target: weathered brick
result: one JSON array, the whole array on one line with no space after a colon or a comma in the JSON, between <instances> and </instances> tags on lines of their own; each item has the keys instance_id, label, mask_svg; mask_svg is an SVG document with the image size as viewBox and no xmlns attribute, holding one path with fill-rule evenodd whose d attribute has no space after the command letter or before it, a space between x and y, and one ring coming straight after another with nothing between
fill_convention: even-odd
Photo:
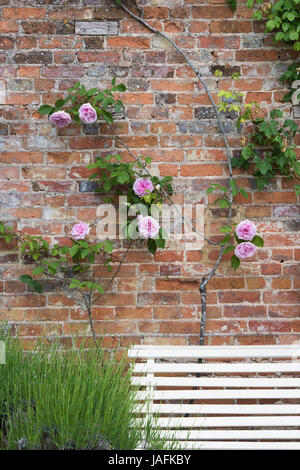
<instances>
[{"instance_id":1,"label":"weathered brick","mask_svg":"<svg viewBox=\"0 0 300 470\"><path fill-rule=\"evenodd\" d=\"M90 62L100 62L106 64L118 64L120 61L120 53L118 52L111 52L107 51L101 52L89 52L79 51L78 54L78 58L79 62L87 63Z\"/></svg>"},{"instance_id":2,"label":"weathered brick","mask_svg":"<svg viewBox=\"0 0 300 470\"><path fill-rule=\"evenodd\" d=\"M12 8L3 8L2 13L3 20L4 19L21 19L39 20L44 19L46 15L46 8L29 8L19 7L16 7Z\"/></svg>"},{"instance_id":3,"label":"weathered brick","mask_svg":"<svg viewBox=\"0 0 300 470\"><path fill-rule=\"evenodd\" d=\"M21 23L22 28L25 34L40 34L42 35L47 34L54 34L56 31L55 24L52 22L37 22L25 21Z\"/></svg>"},{"instance_id":4,"label":"weathered brick","mask_svg":"<svg viewBox=\"0 0 300 470\"><path fill-rule=\"evenodd\" d=\"M13 21L6 21L0 20L0 33L14 33L18 32L19 27L17 22Z\"/></svg>"},{"instance_id":5,"label":"weathered brick","mask_svg":"<svg viewBox=\"0 0 300 470\"><path fill-rule=\"evenodd\" d=\"M13 56L13 58L14 62L18 64L39 64L46 65L52 62L52 53L48 51L33 51L35 52L17 53Z\"/></svg>"},{"instance_id":6,"label":"weathered brick","mask_svg":"<svg viewBox=\"0 0 300 470\"><path fill-rule=\"evenodd\" d=\"M234 34L239 33L250 33L252 30L252 25L250 21L240 21L224 20L222 21L211 21L209 27L211 33L212 33Z\"/></svg>"},{"instance_id":7,"label":"weathered brick","mask_svg":"<svg viewBox=\"0 0 300 470\"><path fill-rule=\"evenodd\" d=\"M207 18L211 19L212 18L230 18L234 16L234 14L231 10L231 9L225 6L222 6L218 5L218 7L204 5L206 6L195 6L191 8L191 14L193 18L203 18L201 19Z\"/></svg>"},{"instance_id":8,"label":"weathered brick","mask_svg":"<svg viewBox=\"0 0 300 470\"><path fill-rule=\"evenodd\" d=\"M80 20L80 19L84 20L88 20L92 19L93 15L92 9L90 8L81 8L63 9L59 8L61 9L51 11L48 17L52 20L68 20L73 19Z\"/></svg>"},{"instance_id":9,"label":"weathered brick","mask_svg":"<svg viewBox=\"0 0 300 470\"><path fill-rule=\"evenodd\" d=\"M240 50L236 52L236 60L240 62L257 62L261 61L265 62L272 61L276 61L278 58L278 51L276 50L254 50L251 49L247 50Z\"/></svg>"}]
</instances>

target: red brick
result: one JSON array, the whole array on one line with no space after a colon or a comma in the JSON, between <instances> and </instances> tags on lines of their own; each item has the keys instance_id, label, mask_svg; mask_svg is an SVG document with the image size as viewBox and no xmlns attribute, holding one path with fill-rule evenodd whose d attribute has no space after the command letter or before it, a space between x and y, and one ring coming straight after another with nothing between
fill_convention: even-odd
<instances>
[{"instance_id":1,"label":"red brick","mask_svg":"<svg viewBox=\"0 0 300 470\"><path fill-rule=\"evenodd\" d=\"M74 149L95 149L100 148L104 149L110 147L112 142L110 139L104 138L100 136L89 136L87 137L74 137L70 139L70 147Z\"/></svg>"},{"instance_id":2,"label":"red brick","mask_svg":"<svg viewBox=\"0 0 300 470\"><path fill-rule=\"evenodd\" d=\"M78 20L91 20L93 17L93 12L91 8L74 8L70 9L60 8L59 10L55 10L51 12L50 11L49 18L52 20L65 20L67 19L68 21L73 19Z\"/></svg>"},{"instance_id":3,"label":"red brick","mask_svg":"<svg viewBox=\"0 0 300 470\"><path fill-rule=\"evenodd\" d=\"M108 47L119 48L117 47L135 48L133 49L138 48L146 49L150 47L150 40L149 38L128 37L121 37L117 36L119 37L108 37L107 39L107 43Z\"/></svg>"},{"instance_id":4,"label":"red brick","mask_svg":"<svg viewBox=\"0 0 300 470\"><path fill-rule=\"evenodd\" d=\"M276 50L268 50L252 49L250 50L240 50L236 52L236 60L240 62L256 62L263 61L261 62L276 61L278 58L278 51Z\"/></svg>"},{"instance_id":5,"label":"red brick","mask_svg":"<svg viewBox=\"0 0 300 470\"><path fill-rule=\"evenodd\" d=\"M281 317L299 318L299 305L271 305L269 306L268 307L268 313L269 317Z\"/></svg>"},{"instance_id":6,"label":"red brick","mask_svg":"<svg viewBox=\"0 0 300 470\"><path fill-rule=\"evenodd\" d=\"M279 291L277 292L267 291L263 293L263 301L268 304L299 304L300 302L300 293L296 291Z\"/></svg>"},{"instance_id":7,"label":"red brick","mask_svg":"<svg viewBox=\"0 0 300 470\"><path fill-rule=\"evenodd\" d=\"M153 90L171 91L180 92L193 91L194 87L194 83L180 80L170 80L166 79L164 80L154 79L152 80L151 81L151 86Z\"/></svg>"},{"instance_id":8,"label":"red brick","mask_svg":"<svg viewBox=\"0 0 300 470\"><path fill-rule=\"evenodd\" d=\"M231 291L233 292L219 292L219 299L220 303L242 303L246 302L253 303L259 303L260 301L260 293L258 292L241 291L237 292Z\"/></svg>"},{"instance_id":9,"label":"red brick","mask_svg":"<svg viewBox=\"0 0 300 470\"><path fill-rule=\"evenodd\" d=\"M274 332L279 333L284 332L288 332L292 331L292 326L291 322L285 321L278 321L273 320L269 321L250 321L249 324L250 331L254 331L262 333L272 333Z\"/></svg>"},{"instance_id":10,"label":"red brick","mask_svg":"<svg viewBox=\"0 0 300 470\"><path fill-rule=\"evenodd\" d=\"M30 93L8 93L6 97L6 104L9 105L27 105L38 104L39 102L39 96L38 94Z\"/></svg>"},{"instance_id":11,"label":"red brick","mask_svg":"<svg viewBox=\"0 0 300 470\"><path fill-rule=\"evenodd\" d=\"M223 169L222 165L214 164L203 164L199 165L193 164L189 164L191 165L187 165L181 166L181 176L211 176L222 175L223 173Z\"/></svg>"},{"instance_id":12,"label":"red brick","mask_svg":"<svg viewBox=\"0 0 300 470\"><path fill-rule=\"evenodd\" d=\"M46 325L36 324L24 325L22 324L18 326L18 335L21 336L42 336L46 335Z\"/></svg>"},{"instance_id":13,"label":"red brick","mask_svg":"<svg viewBox=\"0 0 300 470\"><path fill-rule=\"evenodd\" d=\"M41 295L31 294L27 294L29 295L20 295L16 297L15 295L5 296L3 296L2 301L4 306L7 307L19 308L22 307L44 307L46 304L46 300L45 296Z\"/></svg>"},{"instance_id":14,"label":"red brick","mask_svg":"<svg viewBox=\"0 0 300 470\"><path fill-rule=\"evenodd\" d=\"M18 70L18 76L21 77L25 78L26 77L32 78L39 77L40 73L40 66L26 65L23 66L21 65Z\"/></svg>"},{"instance_id":15,"label":"red brick","mask_svg":"<svg viewBox=\"0 0 300 470\"><path fill-rule=\"evenodd\" d=\"M159 332L162 333L166 333L170 334L174 333L179 334L200 334L200 322L198 321L178 321L175 320L171 321L163 321L160 323L160 327Z\"/></svg>"},{"instance_id":16,"label":"red brick","mask_svg":"<svg viewBox=\"0 0 300 470\"><path fill-rule=\"evenodd\" d=\"M0 161L3 163L9 163L7 164L16 163L42 163L43 161L43 154L40 152L8 152L4 153L0 153Z\"/></svg>"},{"instance_id":17,"label":"red brick","mask_svg":"<svg viewBox=\"0 0 300 470\"><path fill-rule=\"evenodd\" d=\"M153 95L149 93L123 93L120 97L122 100L124 104L133 104L137 105L142 104L153 104Z\"/></svg>"},{"instance_id":18,"label":"red brick","mask_svg":"<svg viewBox=\"0 0 300 470\"><path fill-rule=\"evenodd\" d=\"M252 31L252 25L250 21L238 21L225 20L221 21L211 21L209 27L211 33L221 33L225 34L244 33L251 33ZM190 31L193 32L198 32L196 31Z\"/></svg>"},{"instance_id":19,"label":"red brick","mask_svg":"<svg viewBox=\"0 0 300 470\"><path fill-rule=\"evenodd\" d=\"M12 8L3 8L2 13L3 20L4 19L10 19L14 20L18 19L20 20L25 19L27 20L32 19L41 20L39 19L44 19L46 15L46 8L33 8L16 7Z\"/></svg>"},{"instance_id":20,"label":"red brick","mask_svg":"<svg viewBox=\"0 0 300 470\"><path fill-rule=\"evenodd\" d=\"M125 319L144 319L142 318L148 319L152 318L152 315L151 308L141 307L133 307L135 308L129 307L117 307L116 310L116 318Z\"/></svg>"},{"instance_id":21,"label":"red brick","mask_svg":"<svg viewBox=\"0 0 300 470\"><path fill-rule=\"evenodd\" d=\"M15 21L2 21L1 19L0 24L0 33L14 33L18 32L19 26Z\"/></svg>"},{"instance_id":22,"label":"red brick","mask_svg":"<svg viewBox=\"0 0 300 470\"><path fill-rule=\"evenodd\" d=\"M240 40L238 37L234 36L229 37L211 36L207 37L203 36L203 37L199 38L197 43L199 48L202 49L210 48L217 49L238 49L240 45Z\"/></svg>"},{"instance_id":23,"label":"red brick","mask_svg":"<svg viewBox=\"0 0 300 470\"><path fill-rule=\"evenodd\" d=\"M273 279L272 282L272 288L275 289L290 289L291 287L291 279L282 278L280 279Z\"/></svg>"},{"instance_id":24,"label":"red brick","mask_svg":"<svg viewBox=\"0 0 300 470\"><path fill-rule=\"evenodd\" d=\"M282 271L282 267L281 264L275 263L269 264L262 264L261 267L261 271L262 275L280 275Z\"/></svg>"},{"instance_id":25,"label":"red brick","mask_svg":"<svg viewBox=\"0 0 300 470\"><path fill-rule=\"evenodd\" d=\"M257 306L249 305L245 306L241 305L225 305L224 308L223 315L226 317L242 318L247 317L251 318L254 317L265 317L267 313L267 307L263 305L261 306Z\"/></svg>"},{"instance_id":26,"label":"red brick","mask_svg":"<svg viewBox=\"0 0 300 470\"><path fill-rule=\"evenodd\" d=\"M203 19L205 18L209 19L220 18L230 18L234 16L234 12L227 6L218 6L217 8L214 6L210 6L204 5L206 6L195 6L191 8L192 17L195 18L199 18Z\"/></svg>"},{"instance_id":27,"label":"red brick","mask_svg":"<svg viewBox=\"0 0 300 470\"><path fill-rule=\"evenodd\" d=\"M292 192L259 192L254 194L254 202L259 204L274 203L292 203L296 202L296 196L294 191Z\"/></svg>"},{"instance_id":28,"label":"red brick","mask_svg":"<svg viewBox=\"0 0 300 470\"><path fill-rule=\"evenodd\" d=\"M241 321L221 320L223 321L215 320L208 320L206 324L206 329L207 333L213 333L220 334L221 331L222 335L225 335L223 334L241 333L242 331L246 331L247 327L247 323L245 321Z\"/></svg>"},{"instance_id":29,"label":"red brick","mask_svg":"<svg viewBox=\"0 0 300 470\"><path fill-rule=\"evenodd\" d=\"M98 62L106 64L117 64L119 63L121 59L120 54L119 52L101 51L97 52L83 51L79 51L78 54L78 58L79 62L85 63L94 62Z\"/></svg>"}]
</instances>

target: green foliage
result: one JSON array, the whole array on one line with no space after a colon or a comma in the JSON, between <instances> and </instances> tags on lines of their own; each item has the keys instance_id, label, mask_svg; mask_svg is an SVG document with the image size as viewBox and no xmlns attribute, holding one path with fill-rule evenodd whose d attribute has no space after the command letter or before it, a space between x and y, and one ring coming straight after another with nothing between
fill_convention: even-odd
<instances>
[{"instance_id":1,"label":"green foliage","mask_svg":"<svg viewBox=\"0 0 300 470\"><path fill-rule=\"evenodd\" d=\"M29 275L26 274L19 277L20 281L27 285L35 291L35 292L40 293L42 292L42 286L39 282L34 279Z\"/></svg>"},{"instance_id":2,"label":"green foliage","mask_svg":"<svg viewBox=\"0 0 300 470\"><path fill-rule=\"evenodd\" d=\"M282 124L277 118L283 118L282 110L276 109L271 111L270 118L261 118L253 119L254 130L249 137L249 142L243 149L240 158L236 157L232 158L232 166L249 170L251 162L254 166L254 175L256 179L258 189L261 190L265 188L276 174L299 178L300 176L300 164L297 160L297 156L294 149L293 139L298 131L298 127L297 123L290 119L286 119Z\"/></svg>"},{"instance_id":3,"label":"green foliage","mask_svg":"<svg viewBox=\"0 0 300 470\"><path fill-rule=\"evenodd\" d=\"M236 127L239 132L242 124L247 120L251 119L254 111L255 110L259 109L259 104L255 101L248 103L244 103L244 93L234 91L234 90L221 90L218 92L218 96L220 99L218 103L217 103L219 111L224 112L228 111L228 112L232 111L238 114L236 123ZM241 75L237 73L233 74L231 78L236 81L238 81Z\"/></svg>"},{"instance_id":4,"label":"green foliage","mask_svg":"<svg viewBox=\"0 0 300 470\"><path fill-rule=\"evenodd\" d=\"M208 195L212 193L217 191L219 193L225 193L221 196L219 196L216 200L215 198L214 204L218 204L220 208L228 208L230 207L229 196L229 188L225 186L221 185L217 183L213 183L207 188L206 192ZM248 195L244 188L237 187L236 181L233 178L230 182L229 187L230 185L232 195L235 196L239 194L240 193L246 200L248 197Z\"/></svg>"},{"instance_id":5,"label":"green foliage","mask_svg":"<svg viewBox=\"0 0 300 470\"><path fill-rule=\"evenodd\" d=\"M33 271L33 276L39 276L43 275L52 277L59 276L58 279L63 279L64 274L68 273L79 274L88 271L95 260L95 256L104 255L104 264L110 272L111 268L110 261L112 261L110 256L113 250L113 243L109 241L93 244L86 240L72 240L72 246L61 246L57 244L50 250L47 242L40 237L29 237L29 239L34 238L38 238L40 244L36 246L35 242L29 241L22 244L22 250L26 245L26 255L38 262L38 266ZM80 278L72 278L69 282L69 288L96 291L103 294L103 287L99 284L86 281L83 282ZM27 284L37 292L42 292L42 285L28 275L24 275L20 277L21 281ZM42 254L46 257L42 258L38 247L45 244L47 247L47 252ZM34 259L34 255L39 256Z\"/></svg>"},{"instance_id":6,"label":"green foliage","mask_svg":"<svg viewBox=\"0 0 300 470\"><path fill-rule=\"evenodd\" d=\"M5 242L8 243L12 240L14 236L12 232L12 227L8 226L5 226L1 220L0 222L0 239L4 239Z\"/></svg>"},{"instance_id":7,"label":"green foliage","mask_svg":"<svg viewBox=\"0 0 300 470\"><path fill-rule=\"evenodd\" d=\"M101 194L106 193L113 192L119 195L124 194L124 189L131 190L127 196L130 202L139 202L139 198L135 196L132 189L137 173L134 168L135 164L134 162L130 163L123 162L121 157L118 155L109 155L105 157L98 157L95 162L87 167L90 170L97 170L97 172L93 173L90 178L98 181L100 187L95 190Z\"/></svg>"},{"instance_id":8,"label":"green foliage","mask_svg":"<svg viewBox=\"0 0 300 470\"><path fill-rule=\"evenodd\" d=\"M219 110L224 112L228 111L232 111L239 112L240 108L239 103L244 95L243 93L230 91L222 90L221 89L218 93L218 97L222 99L218 102L218 106Z\"/></svg>"},{"instance_id":9,"label":"green foliage","mask_svg":"<svg viewBox=\"0 0 300 470\"><path fill-rule=\"evenodd\" d=\"M27 257L31 257L35 262L43 256L48 256L49 252L49 245L47 241L45 240L40 236L35 236L25 235L24 240L21 244L21 254Z\"/></svg>"},{"instance_id":10,"label":"green foliage","mask_svg":"<svg viewBox=\"0 0 300 470\"><path fill-rule=\"evenodd\" d=\"M33 278L42 276L49 277L55 277L59 280L63 281L65 275L69 276L70 271L73 275L86 272L95 261L95 256L102 256L104 265L109 272L111 269L111 256L114 246L113 242L107 241L93 244L86 240L72 240L71 246L67 246L56 244L53 248L49 248L49 244L42 236L20 235L13 233L11 227L6 226L0 221L0 238L2 238L8 243L15 237L20 243L20 252L22 256L36 265L32 273L34 277L26 274L20 276L20 281L26 284L37 293L41 293L43 289L41 283ZM72 277L69 283L69 288L73 288L93 291L95 290L103 294L103 288L100 284L73 278Z\"/></svg>"},{"instance_id":11,"label":"green foliage","mask_svg":"<svg viewBox=\"0 0 300 470\"><path fill-rule=\"evenodd\" d=\"M238 268L240 265L240 259L235 255L233 255L231 259L231 265L234 270L238 269Z\"/></svg>"},{"instance_id":12,"label":"green foliage","mask_svg":"<svg viewBox=\"0 0 300 470\"><path fill-rule=\"evenodd\" d=\"M226 0L227 3L230 7L232 11L236 11L237 7L237 0Z\"/></svg>"},{"instance_id":13,"label":"green foliage","mask_svg":"<svg viewBox=\"0 0 300 470\"><path fill-rule=\"evenodd\" d=\"M148 157L140 157L140 161L136 162L123 162L120 155L110 155L105 157L98 157L95 163L88 166L89 170L98 170L90 176L90 179L97 180L99 187L96 191L102 194L110 192L113 195L105 200L112 201L114 194L119 195L126 195L127 199L127 204L125 208L127 215L127 224L124 228L127 238L133 238L136 231L136 224L132 223L133 219L129 214L130 210L134 210L144 216L151 215L151 209L154 204L159 209L164 199L163 189L170 196L173 192L171 182L173 177L167 176L160 179L156 176L150 176L146 171L146 167L151 163L152 159ZM147 193L141 197L137 196L133 190L133 186L136 179L141 177L151 179L154 189L153 191ZM154 254L158 248L164 248L166 235L160 231L159 238L147 241L148 252Z\"/></svg>"},{"instance_id":14,"label":"green foliage","mask_svg":"<svg viewBox=\"0 0 300 470\"><path fill-rule=\"evenodd\" d=\"M152 239L148 239L147 244L148 250L151 254L155 254L158 248L162 248L162 250L165 246L165 241L166 243L165 236L166 236L163 232L160 228L158 238Z\"/></svg>"},{"instance_id":15,"label":"green foliage","mask_svg":"<svg viewBox=\"0 0 300 470\"><path fill-rule=\"evenodd\" d=\"M71 87L67 90L68 94L66 98L57 100L54 106L47 105L42 105L38 110L40 114L49 116L55 112L62 110L68 112L76 123L80 123L78 110L81 105L85 103L89 103L93 106L97 113L99 119L103 118L106 123L111 124L113 123L112 111L119 112L123 109L123 104L121 100L114 98L113 93L126 91L126 86L122 83L116 85L116 79L114 78L111 83L111 88L109 89L101 90L97 88L90 89L86 89L84 85L79 82L76 82L73 87Z\"/></svg>"},{"instance_id":16,"label":"green foliage","mask_svg":"<svg viewBox=\"0 0 300 470\"><path fill-rule=\"evenodd\" d=\"M287 119L282 123L276 119L284 118L281 110L277 109L272 110L270 114L270 118L266 118L257 117L257 112L260 108L258 103L254 101L250 103L244 103L244 94L235 91L221 90L218 94L220 98L218 105L219 111L234 111L238 113L238 117L236 123L237 130L240 130L242 124L250 121L253 125L253 131L248 137L248 144L246 137L242 137L241 142L245 145L243 149L240 157L233 157L231 161L233 167L237 167L247 170L251 169L250 164L254 164L254 175L256 179L258 189L262 189L268 185L273 177L278 173L285 176L300 178L300 164L297 160L293 140L298 130L298 124L291 119ZM292 81L297 73L297 64L292 64L280 78L283 83L285 80ZM219 204L222 208L229 207L228 199L221 197L214 201ZM232 192L234 196L237 192L237 188L232 187ZM240 189L241 194L246 197L245 191ZM286 96L290 98L295 90ZM294 189L298 192L297 184ZM234 180L230 183L235 184ZM239 76L234 79L238 80Z\"/></svg>"},{"instance_id":17,"label":"green foliage","mask_svg":"<svg viewBox=\"0 0 300 470\"><path fill-rule=\"evenodd\" d=\"M260 236L256 235L255 235L253 239L251 240L251 244L252 243L257 246L259 247L263 247L264 245L264 241Z\"/></svg>"},{"instance_id":18,"label":"green foliage","mask_svg":"<svg viewBox=\"0 0 300 470\"><path fill-rule=\"evenodd\" d=\"M279 0L272 2L264 3L264 0L247 0L247 7L252 8L256 3L258 8L254 13L253 17L258 20L266 19L266 32L276 31L274 41L284 41L293 45L295 51L300 51L300 0Z\"/></svg>"},{"instance_id":19,"label":"green foliage","mask_svg":"<svg viewBox=\"0 0 300 470\"><path fill-rule=\"evenodd\" d=\"M85 354L85 343L77 350L62 351L57 344L51 346L41 343L33 353L25 353L19 343L3 332L0 336L6 343L6 364L0 366L0 446L1 450L25 449L36 450L101 449L106 448L132 450L142 441L144 436L141 422L135 421L141 407L135 400L136 390L131 387L131 371L126 360L104 358L104 352L99 349ZM161 449L167 448L164 440L160 439L154 427L155 421L148 419L147 447L156 446Z\"/></svg>"},{"instance_id":20,"label":"green foliage","mask_svg":"<svg viewBox=\"0 0 300 470\"><path fill-rule=\"evenodd\" d=\"M279 80L282 84L286 83L291 86L294 81L299 80L300 80L300 62L293 62L280 77ZM293 95L296 90L296 89L291 87L289 92L283 97L283 101L286 102L291 101ZM299 100L300 98L300 91L297 97Z\"/></svg>"}]
</instances>

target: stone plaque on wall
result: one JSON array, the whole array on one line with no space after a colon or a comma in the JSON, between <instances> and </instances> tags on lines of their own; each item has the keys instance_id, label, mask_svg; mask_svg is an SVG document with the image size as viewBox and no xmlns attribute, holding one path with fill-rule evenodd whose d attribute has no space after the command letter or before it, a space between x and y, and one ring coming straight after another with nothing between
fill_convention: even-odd
<instances>
[{"instance_id":1,"label":"stone plaque on wall","mask_svg":"<svg viewBox=\"0 0 300 470\"><path fill-rule=\"evenodd\" d=\"M118 21L99 21L95 22L81 21L75 21L75 34L88 35L118 35Z\"/></svg>"}]
</instances>

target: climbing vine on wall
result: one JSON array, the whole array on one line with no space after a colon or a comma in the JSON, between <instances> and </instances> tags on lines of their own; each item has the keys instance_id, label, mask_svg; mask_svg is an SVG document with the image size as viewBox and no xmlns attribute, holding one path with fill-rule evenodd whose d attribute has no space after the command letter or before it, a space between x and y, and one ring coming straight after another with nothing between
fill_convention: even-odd
<instances>
[{"instance_id":1,"label":"climbing vine on wall","mask_svg":"<svg viewBox=\"0 0 300 470\"><path fill-rule=\"evenodd\" d=\"M276 176L280 175L285 176L296 181L300 179L300 163L297 159L297 155L295 151L296 147L293 142L296 135L299 131L299 125L292 119L283 119L283 112L279 109L273 109L268 117L266 112L262 110L258 103L254 101L249 103L245 103L245 97L244 93L231 89L233 90L221 90L218 94L220 99L218 104L219 110L223 112L232 111L236 113L236 128L239 132L244 124L249 126L246 136L241 137L241 142L243 146L240 156L233 156L231 162L233 167L240 168L252 173L256 180L257 189L262 190L267 187ZM300 185L295 183L295 190L297 195L300 194ZM239 76L232 76L237 88Z\"/></svg>"},{"instance_id":2,"label":"climbing vine on wall","mask_svg":"<svg viewBox=\"0 0 300 470\"><path fill-rule=\"evenodd\" d=\"M279 41L283 41L293 45L295 51L300 51L300 0L279 0L272 2L264 2L264 0L247 0L247 6L250 8L257 7L252 17L258 20L266 19L266 32L275 32L274 40L277 42Z\"/></svg>"}]
</instances>

